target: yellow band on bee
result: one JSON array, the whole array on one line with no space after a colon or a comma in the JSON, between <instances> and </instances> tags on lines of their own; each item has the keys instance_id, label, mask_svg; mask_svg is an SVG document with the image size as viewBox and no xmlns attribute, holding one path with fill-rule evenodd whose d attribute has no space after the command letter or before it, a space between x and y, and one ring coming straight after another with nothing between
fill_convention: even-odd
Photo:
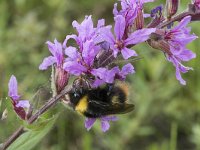
<instances>
[{"instance_id":1,"label":"yellow band on bee","mask_svg":"<svg viewBox=\"0 0 200 150\"><path fill-rule=\"evenodd\" d=\"M80 113L84 113L87 109L88 105L88 97L86 94L84 97L80 99L80 100L75 108L76 111Z\"/></svg>"}]
</instances>

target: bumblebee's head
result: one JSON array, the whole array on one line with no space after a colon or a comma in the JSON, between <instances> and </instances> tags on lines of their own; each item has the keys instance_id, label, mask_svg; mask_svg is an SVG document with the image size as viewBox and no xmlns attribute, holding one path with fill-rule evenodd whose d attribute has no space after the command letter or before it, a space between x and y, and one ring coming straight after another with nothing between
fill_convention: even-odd
<instances>
[{"instance_id":1,"label":"bumblebee's head","mask_svg":"<svg viewBox=\"0 0 200 150\"><path fill-rule=\"evenodd\" d=\"M75 94L72 90L68 95L69 95L70 103L70 107L71 105L74 109L75 107L78 103L80 99L80 95Z\"/></svg>"},{"instance_id":2,"label":"bumblebee's head","mask_svg":"<svg viewBox=\"0 0 200 150\"><path fill-rule=\"evenodd\" d=\"M76 88L74 88L71 90L72 91L68 93L68 95L70 100L70 104L74 109L75 107L79 102L82 97L84 97L84 96L87 92L87 90L86 89L78 88L80 89Z\"/></svg>"},{"instance_id":3,"label":"bumblebee's head","mask_svg":"<svg viewBox=\"0 0 200 150\"><path fill-rule=\"evenodd\" d=\"M83 77L78 77L80 78L75 79L73 83L73 90L75 93L76 94L82 93L86 90L87 90L91 88L90 81L87 79Z\"/></svg>"}]
</instances>

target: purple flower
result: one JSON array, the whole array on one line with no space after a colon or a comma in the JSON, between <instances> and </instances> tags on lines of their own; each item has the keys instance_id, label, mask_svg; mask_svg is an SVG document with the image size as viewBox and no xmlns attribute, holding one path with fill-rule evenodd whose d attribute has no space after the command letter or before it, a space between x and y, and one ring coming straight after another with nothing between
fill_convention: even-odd
<instances>
[{"instance_id":1,"label":"purple flower","mask_svg":"<svg viewBox=\"0 0 200 150\"><path fill-rule=\"evenodd\" d=\"M86 118L85 123L85 128L89 131L94 124L97 119L99 119L101 122L101 128L103 132L105 132L109 130L110 126L109 122L112 121L116 121L119 119L115 116L103 116L105 117L97 118Z\"/></svg>"},{"instance_id":2,"label":"purple flower","mask_svg":"<svg viewBox=\"0 0 200 150\"><path fill-rule=\"evenodd\" d=\"M116 73L120 72L119 67L115 67L113 68L110 70L109 70L105 68L103 68L93 69L91 73L95 76L107 83L113 83L115 75L116 75Z\"/></svg>"},{"instance_id":3,"label":"purple flower","mask_svg":"<svg viewBox=\"0 0 200 150\"><path fill-rule=\"evenodd\" d=\"M163 7L163 5L158 5L160 6L157 6L151 10L151 15L150 15L153 19L156 15L157 17L157 13L160 17L162 15Z\"/></svg>"},{"instance_id":4,"label":"purple flower","mask_svg":"<svg viewBox=\"0 0 200 150\"><path fill-rule=\"evenodd\" d=\"M67 35L65 40L63 44L64 49L65 48L68 46L66 46L69 39L74 39L79 47L80 52L82 52L84 43L88 40L88 41L93 40L93 41L95 45L101 42L103 42L101 38L99 36L99 29L103 28L105 24L105 20L104 19L98 20L97 26L95 29L94 27L92 19L92 16L86 16L83 22L80 25L77 21L73 21L72 24L72 25L77 31L78 35L73 34L71 35Z\"/></svg>"},{"instance_id":5,"label":"purple flower","mask_svg":"<svg viewBox=\"0 0 200 150\"><path fill-rule=\"evenodd\" d=\"M124 80L128 74L132 74L135 73L134 68L130 63L122 67L122 68L121 72L118 66L117 66L111 69L111 70L104 68L93 69L91 72L93 75L97 77L98 78L94 81L93 86L96 87L97 87L105 83L105 82L108 83L113 83L115 79Z\"/></svg>"},{"instance_id":6,"label":"purple flower","mask_svg":"<svg viewBox=\"0 0 200 150\"><path fill-rule=\"evenodd\" d=\"M99 20L96 28L94 28L93 22L91 16L86 16L83 22L80 25L77 21L73 21L72 26L77 29L78 35L74 35L76 34L66 36L66 38L63 44L63 47L65 47L65 54L69 57L65 59L65 60L63 68L70 73L74 75L78 76L82 74L90 74L90 73L93 68L94 61L97 55L101 49L101 47L97 44L103 41L99 34L100 29L104 28L105 21L103 19ZM77 46L78 44L78 48L70 46L68 47L66 46L69 39L75 39Z\"/></svg>"},{"instance_id":7,"label":"purple flower","mask_svg":"<svg viewBox=\"0 0 200 150\"><path fill-rule=\"evenodd\" d=\"M190 28L188 28L186 27L191 20L191 18L192 17L188 16L184 18L183 18L179 24L177 26L170 30L165 32L165 40L168 41L170 48L169 52L167 52L167 57L168 61L172 62L176 69L176 76L177 80L179 80L181 84L185 85L186 83L182 78L180 72L185 73L189 70L192 70L192 68L183 66L181 63L181 61L188 61L196 57L196 54L186 48L186 45L191 42L197 38L198 37L193 34L190 34Z\"/></svg>"},{"instance_id":8,"label":"purple flower","mask_svg":"<svg viewBox=\"0 0 200 150\"><path fill-rule=\"evenodd\" d=\"M121 68L123 69L119 72L118 76L121 80L125 80L125 79L128 74L132 74L135 73L134 67L133 67L131 63L130 63L126 64L126 65Z\"/></svg>"},{"instance_id":9,"label":"purple flower","mask_svg":"<svg viewBox=\"0 0 200 150\"><path fill-rule=\"evenodd\" d=\"M40 64L39 69L41 70L45 70L50 66L56 63L57 68L58 67L61 67L63 63L64 59L63 48L61 43L59 43L55 38L54 43L52 43L49 41L46 42L46 43L48 46L49 51L51 52L52 56L51 56L44 58L43 62Z\"/></svg>"},{"instance_id":10,"label":"purple flower","mask_svg":"<svg viewBox=\"0 0 200 150\"><path fill-rule=\"evenodd\" d=\"M96 56L100 49L100 47L95 46L95 45L93 41L94 40L90 40L83 43L83 47L82 52L80 52L74 47L68 47L65 49L65 53L68 57L65 61L64 66L63 68L70 73L74 75L78 76L83 73L89 73L92 68L92 66L94 62Z\"/></svg>"},{"instance_id":11,"label":"purple flower","mask_svg":"<svg viewBox=\"0 0 200 150\"><path fill-rule=\"evenodd\" d=\"M17 81L15 76L13 75L12 75L9 81L8 86L9 90L8 92L8 96L12 99L12 103L15 111L20 118L24 120L26 119L26 117L27 113L26 113L25 109L29 109L30 105L29 101L27 100L21 100L19 95L18 92Z\"/></svg>"},{"instance_id":12,"label":"purple flower","mask_svg":"<svg viewBox=\"0 0 200 150\"><path fill-rule=\"evenodd\" d=\"M133 56L137 56L136 52L135 51L128 48L128 46L129 46L140 43L146 41L151 33L155 32L156 29L154 28L144 29L138 30L130 34L127 38L125 36L124 38L125 32L125 30L126 22L124 17L120 15L117 15L115 18L115 28L114 26L115 38L114 36L111 31L110 32L111 27L103 28L100 33L103 39L109 43L110 43L110 48L113 50L113 54L116 58L119 52L121 52L124 59L127 59Z\"/></svg>"},{"instance_id":13,"label":"purple flower","mask_svg":"<svg viewBox=\"0 0 200 150\"><path fill-rule=\"evenodd\" d=\"M142 10L143 8L143 4L148 2L152 2L155 0L120 0L121 2L121 4L122 10L118 11L117 8L117 3L114 4L114 7L113 12L114 16L121 15L124 17L125 17L126 23L127 23L126 26L127 27L132 25L134 21L137 16L139 9Z\"/></svg>"},{"instance_id":14,"label":"purple flower","mask_svg":"<svg viewBox=\"0 0 200 150\"><path fill-rule=\"evenodd\" d=\"M46 42L46 43L48 46L49 51L51 52L52 56L51 56L44 58L43 62L40 64L39 69L42 70L46 70L48 67L53 65L56 64L55 67L55 73L53 81L55 82L56 89L57 90L53 92L60 93L68 83L69 75L70 74L63 69L64 57L64 48L62 44L60 43L59 43L55 38L54 43L52 43L49 41Z\"/></svg>"}]
</instances>

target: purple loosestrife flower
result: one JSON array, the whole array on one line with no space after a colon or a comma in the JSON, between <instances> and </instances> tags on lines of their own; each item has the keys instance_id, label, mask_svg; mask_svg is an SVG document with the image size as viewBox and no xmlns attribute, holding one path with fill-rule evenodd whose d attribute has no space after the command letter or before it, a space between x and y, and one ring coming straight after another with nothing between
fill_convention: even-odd
<instances>
[{"instance_id":1,"label":"purple loosestrife flower","mask_svg":"<svg viewBox=\"0 0 200 150\"><path fill-rule=\"evenodd\" d=\"M100 50L100 46L97 45L98 43L103 41L99 38L99 29L104 27L104 21L103 19L98 21L98 23L97 28L94 28L93 23L91 16L86 16L83 22L80 25L77 21L73 21L72 26L77 29L78 35L74 35L76 34L66 36L66 38L63 44L65 48L65 53L68 57L65 61L64 65L64 69L70 73L77 76L81 75L83 73L90 73L91 70L96 56ZM75 39L77 46L78 44L78 48L69 46L69 47L66 46L69 39Z\"/></svg>"},{"instance_id":2,"label":"purple loosestrife flower","mask_svg":"<svg viewBox=\"0 0 200 150\"><path fill-rule=\"evenodd\" d=\"M113 83L115 79L125 80L126 75L133 73L134 73L134 68L130 63L124 66L123 66L121 72L118 66L115 67L110 70L106 68L100 67L102 68L93 68L93 63L96 55L92 49L86 50L87 51L86 54L90 51L91 55L85 55L84 52L85 51L83 48L83 53L79 53L75 47L68 47L65 52L68 57L66 60L64 64L64 69L74 75L78 76L82 74L87 74L95 76L97 78L94 82L94 86L96 87L106 82L107 83Z\"/></svg>"},{"instance_id":3,"label":"purple loosestrife flower","mask_svg":"<svg viewBox=\"0 0 200 150\"><path fill-rule=\"evenodd\" d=\"M120 79L124 79L128 74L134 72L134 68L130 63L129 66L132 66L129 72L129 73L122 73L122 75L119 74L124 71L120 71L119 67L115 67L111 69L109 69L105 67L99 67L94 65L95 60L97 60L97 55L98 55L100 51L105 51L107 50L102 50L101 46L99 46L97 41L104 41L105 39L100 36L101 32L106 30L106 29L110 27L104 27L104 21L100 20L98 23L97 28L93 28L93 23L91 19L91 15L90 17L86 17L84 21L80 24L76 23L78 22L73 22L74 25L77 30L78 34L79 35L71 35L67 36L65 41L64 44L66 48L65 49L65 53L68 57L65 60L63 68L68 72L76 76L85 75L93 76L95 77L94 82L94 86L96 87L106 82L107 83L113 83L116 78ZM75 39L76 42L78 46L78 48L70 46L68 48L66 45L69 38ZM131 49L131 53L133 52ZM110 42L109 45L110 47Z\"/></svg>"},{"instance_id":4,"label":"purple loosestrife flower","mask_svg":"<svg viewBox=\"0 0 200 150\"><path fill-rule=\"evenodd\" d=\"M97 44L103 41L100 39L99 38L99 29L103 28L105 23L105 21L104 19L98 20L97 26L95 29L94 27L92 19L92 18L91 14L90 16L86 16L83 22L80 25L77 21L73 21L72 24L72 26L77 30L78 34L78 35L73 34L71 35L67 35L65 40L63 44L63 47L66 48L66 45L69 39L74 39L79 47L80 52L82 52L83 48L83 44L88 40L88 41L93 40L94 43Z\"/></svg>"},{"instance_id":5,"label":"purple loosestrife flower","mask_svg":"<svg viewBox=\"0 0 200 150\"><path fill-rule=\"evenodd\" d=\"M132 74L135 73L134 66L133 68L132 64L129 63L124 66L123 65L121 72L118 66L115 67L110 70L106 69L107 68L102 68L94 69L92 70L92 74L98 77L98 79L96 79L93 85L95 87L97 87L105 83L105 82L108 83L113 83L115 79L124 80L125 80L125 79L128 74Z\"/></svg>"},{"instance_id":6,"label":"purple loosestrife flower","mask_svg":"<svg viewBox=\"0 0 200 150\"><path fill-rule=\"evenodd\" d=\"M93 41L91 40L92 41L87 41L84 43L83 44L83 48L82 52L79 52L77 48L73 47L68 47L65 49L65 53L68 57L65 61L64 65L64 69L70 73L77 76L81 75L83 73L90 73L90 71L92 68L95 57L99 51L100 49L94 45Z\"/></svg>"},{"instance_id":7,"label":"purple loosestrife flower","mask_svg":"<svg viewBox=\"0 0 200 150\"><path fill-rule=\"evenodd\" d=\"M144 29L138 30L132 33L126 38L125 37L124 39L126 22L124 17L120 15L117 15L115 18L115 28L114 26L115 38L114 36L110 30L111 28L111 26L102 29L100 35L101 33L102 38L110 44L110 48L114 51L113 52L114 57L117 57L117 55L120 51L121 52L124 59L127 59L133 56L137 56L136 52L135 51L128 48L128 46L129 46L140 43L146 41L151 33L155 32L156 29L154 28Z\"/></svg>"},{"instance_id":8,"label":"purple loosestrife flower","mask_svg":"<svg viewBox=\"0 0 200 150\"><path fill-rule=\"evenodd\" d=\"M122 10L118 11L117 8L117 3L114 4L114 7L113 12L114 16L121 15L126 18L125 19L127 24L126 25L127 27L133 25L134 21L138 14L139 10L142 10L143 8L144 3L151 2L155 1L153 0L120 0L121 2L121 4Z\"/></svg>"},{"instance_id":9,"label":"purple loosestrife flower","mask_svg":"<svg viewBox=\"0 0 200 150\"><path fill-rule=\"evenodd\" d=\"M48 46L49 51L51 52L52 56L47 56L49 57L44 58L43 62L40 64L39 69L41 70L45 70L50 66L54 65L55 63L55 79L54 79L56 87L56 92L58 93L62 91L65 86L66 86L68 82L69 76L68 72L67 72L63 69L64 57L64 51L61 43L59 43L55 38L54 43L49 42L51 41L46 42Z\"/></svg>"},{"instance_id":10,"label":"purple loosestrife flower","mask_svg":"<svg viewBox=\"0 0 200 150\"><path fill-rule=\"evenodd\" d=\"M25 120L27 115L26 110L27 109L29 109L30 105L29 101L27 100L21 100L19 95L18 92L17 81L15 76L13 75L12 75L9 81L8 86L9 90L8 92L8 96L11 98L14 109L16 113L21 119Z\"/></svg>"},{"instance_id":11,"label":"purple loosestrife flower","mask_svg":"<svg viewBox=\"0 0 200 150\"><path fill-rule=\"evenodd\" d=\"M92 127L97 119L99 119L101 122L101 128L103 132L107 132L105 131L109 130L110 127L109 122L112 121L116 121L119 119L115 116L103 116L105 117L97 118L86 118L85 123L85 128L89 131Z\"/></svg>"},{"instance_id":12,"label":"purple loosestrife flower","mask_svg":"<svg viewBox=\"0 0 200 150\"><path fill-rule=\"evenodd\" d=\"M63 48L62 49L62 45L63 44L59 43L55 38L54 43L52 43L49 41L46 42L46 43L48 46L50 53L51 51L52 56L47 56L49 57L44 58L43 62L40 64L39 69L42 70L46 70L48 67L54 65L52 64L56 64L56 67L61 67L63 63L64 59Z\"/></svg>"},{"instance_id":13,"label":"purple loosestrife flower","mask_svg":"<svg viewBox=\"0 0 200 150\"><path fill-rule=\"evenodd\" d=\"M180 72L184 73L188 72L188 71L193 69L189 67L186 67L180 63L183 61L188 61L196 57L196 54L186 48L186 45L191 42L197 38L198 37L193 34L190 34L190 30L192 29L186 27L191 20L191 18L192 17L188 16L184 18L183 18L179 24L177 26L170 30L166 31L165 35L165 39L168 43L170 47L170 48L169 52L166 52L168 61L172 62L176 69L176 76L177 80L179 80L181 84L185 85L186 83L181 76Z\"/></svg>"}]
</instances>

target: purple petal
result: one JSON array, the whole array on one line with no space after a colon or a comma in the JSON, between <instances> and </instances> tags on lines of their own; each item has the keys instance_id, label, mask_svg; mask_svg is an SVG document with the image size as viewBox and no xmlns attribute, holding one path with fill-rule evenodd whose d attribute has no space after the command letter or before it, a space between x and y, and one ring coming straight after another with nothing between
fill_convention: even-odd
<instances>
[{"instance_id":1,"label":"purple petal","mask_svg":"<svg viewBox=\"0 0 200 150\"><path fill-rule=\"evenodd\" d=\"M63 60L63 53L62 44L60 43L55 39L54 42L54 44L49 41L46 42L46 43L48 46L49 51L51 52L54 57L56 61L57 65L61 65Z\"/></svg>"},{"instance_id":2,"label":"purple petal","mask_svg":"<svg viewBox=\"0 0 200 150\"><path fill-rule=\"evenodd\" d=\"M94 124L96 120L96 118L86 118L85 123L85 128L89 131Z\"/></svg>"},{"instance_id":3,"label":"purple petal","mask_svg":"<svg viewBox=\"0 0 200 150\"><path fill-rule=\"evenodd\" d=\"M99 51L101 49L97 49L97 48L94 44L92 40L84 42L83 47L82 56L84 60L85 63L89 66L91 66L93 63L95 57Z\"/></svg>"},{"instance_id":4,"label":"purple petal","mask_svg":"<svg viewBox=\"0 0 200 150\"><path fill-rule=\"evenodd\" d=\"M103 79L106 71L108 70L105 68L99 68L97 69L93 69L91 72L93 75L99 77L101 79Z\"/></svg>"},{"instance_id":5,"label":"purple petal","mask_svg":"<svg viewBox=\"0 0 200 150\"><path fill-rule=\"evenodd\" d=\"M114 81L115 75L120 72L119 67L115 67L110 70L108 70L105 72L103 80L108 83L113 83Z\"/></svg>"},{"instance_id":6,"label":"purple petal","mask_svg":"<svg viewBox=\"0 0 200 150\"><path fill-rule=\"evenodd\" d=\"M106 41L110 43L110 44L114 44L115 40L113 35L111 31L111 26L107 26L107 27L101 29L100 31L100 35L104 41Z\"/></svg>"},{"instance_id":7,"label":"purple petal","mask_svg":"<svg viewBox=\"0 0 200 150\"><path fill-rule=\"evenodd\" d=\"M150 34L156 31L156 28L150 28L148 29L144 29L138 30L131 34L129 36L125 41L125 45L128 46L126 45L136 44L146 41L149 37Z\"/></svg>"},{"instance_id":8,"label":"purple petal","mask_svg":"<svg viewBox=\"0 0 200 150\"><path fill-rule=\"evenodd\" d=\"M116 121L119 119L115 116L105 116L100 118L101 122L101 127L103 132L104 132L108 131L110 127L109 122L110 121Z\"/></svg>"},{"instance_id":9,"label":"purple petal","mask_svg":"<svg viewBox=\"0 0 200 150\"><path fill-rule=\"evenodd\" d=\"M96 88L104 84L106 82L100 79L96 79L92 85L93 88Z\"/></svg>"},{"instance_id":10,"label":"purple petal","mask_svg":"<svg viewBox=\"0 0 200 150\"><path fill-rule=\"evenodd\" d=\"M115 25L114 29L117 40L119 40L119 42L122 38L124 34L125 28L125 18L123 16L119 15L118 15L114 18L115 20Z\"/></svg>"},{"instance_id":11,"label":"purple petal","mask_svg":"<svg viewBox=\"0 0 200 150\"><path fill-rule=\"evenodd\" d=\"M145 18L147 18L151 17L151 14L143 14L144 19Z\"/></svg>"},{"instance_id":12,"label":"purple petal","mask_svg":"<svg viewBox=\"0 0 200 150\"><path fill-rule=\"evenodd\" d=\"M67 61L69 62L65 62L63 68L65 70L74 75L78 76L82 74L82 73L87 71L87 69L82 65L75 61Z\"/></svg>"},{"instance_id":13,"label":"purple petal","mask_svg":"<svg viewBox=\"0 0 200 150\"><path fill-rule=\"evenodd\" d=\"M60 43L55 39L54 41L55 45L54 44L55 48L54 51L55 49L55 55L54 55L56 59L57 65L62 65L63 59L63 53L62 44Z\"/></svg>"},{"instance_id":14,"label":"purple petal","mask_svg":"<svg viewBox=\"0 0 200 150\"><path fill-rule=\"evenodd\" d=\"M103 132L105 132L109 130L110 126L108 121L102 121L101 119L101 128Z\"/></svg>"},{"instance_id":15,"label":"purple petal","mask_svg":"<svg viewBox=\"0 0 200 150\"><path fill-rule=\"evenodd\" d=\"M76 48L74 47L70 46L65 49L65 53L66 55L74 60L80 57L80 56Z\"/></svg>"},{"instance_id":16,"label":"purple petal","mask_svg":"<svg viewBox=\"0 0 200 150\"><path fill-rule=\"evenodd\" d=\"M46 43L48 47L49 50L54 57L55 54L54 43L53 43L49 41L46 42Z\"/></svg>"},{"instance_id":17,"label":"purple petal","mask_svg":"<svg viewBox=\"0 0 200 150\"><path fill-rule=\"evenodd\" d=\"M171 63L172 62L176 69L176 76L177 80L179 80L182 85L186 85L186 81L182 78L181 73L181 72L184 73L188 72L188 70L192 70L192 68L183 66L174 56L169 57L168 55L168 59Z\"/></svg>"},{"instance_id":18,"label":"purple petal","mask_svg":"<svg viewBox=\"0 0 200 150\"><path fill-rule=\"evenodd\" d=\"M129 63L124 66L123 67L121 71L121 74L125 76L129 74L135 73L134 67L133 67L131 63Z\"/></svg>"},{"instance_id":19,"label":"purple petal","mask_svg":"<svg viewBox=\"0 0 200 150\"><path fill-rule=\"evenodd\" d=\"M17 100L21 97L18 95L18 89L17 80L15 76L13 75L12 75L9 81L8 86L9 90L8 92L9 98L10 96L13 100Z\"/></svg>"},{"instance_id":20,"label":"purple petal","mask_svg":"<svg viewBox=\"0 0 200 150\"><path fill-rule=\"evenodd\" d=\"M113 12L114 16L118 15L119 11L118 13L117 7L117 3L114 4Z\"/></svg>"},{"instance_id":21,"label":"purple petal","mask_svg":"<svg viewBox=\"0 0 200 150\"><path fill-rule=\"evenodd\" d=\"M177 65L176 67L176 76L177 80L179 80L182 85L186 85L186 81L182 78L179 67Z\"/></svg>"},{"instance_id":22,"label":"purple petal","mask_svg":"<svg viewBox=\"0 0 200 150\"><path fill-rule=\"evenodd\" d=\"M104 116L100 118L102 119L100 120L105 121L117 121L118 120L117 116Z\"/></svg>"},{"instance_id":23,"label":"purple petal","mask_svg":"<svg viewBox=\"0 0 200 150\"><path fill-rule=\"evenodd\" d=\"M98 77L105 82L109 83L113 83L114 82L114 78L116 74L120 72L119 68L117 67L115 67L110 70L105 69L107 68L103 68L93 69L91 72L93 75Z\"/></svg>"},{"instance_id":24,"label":"purple petal","mask_svg":"<svg viewBox=\"0 0 200 150\"><path fill-rule=\"evenodd\" d=\"M194 58L196 58L196 54L191 51L186 49L187 50L183 50L178 56L182 61L188 61Z\"/></svg>"},{"instance_id":25,"label":"purple petal","mask_svg":"<svg viewBox=\"0 0 200 150\"><path fill-rule=\"evenodd\" d=\"M137 53L133 50L129 49L125 47L121 50L122 55L124 59L127 59L133 56L137 56Z\"/></svg>"},{"instance_id":26,"label":"purple petal","mask_svg":"<svg viewBox=\"0 0 200 150\"><path fill-rule=\"evenodd\" d=\"M191 20L191 16L187 16L181 20L179 24L175 27L174 28L173 30L177 30L181 29L185 27L189 24Z\"/></svg>"},{"instance_id":27,"label":"purple petal","mask_svg":"<svg viewBox=\"0 0 200 150\"><path fill-rule=\"evenodd\" d=\"M107 42L105 41L100 44L101 48L107 51L110 49L110 44Z\"/></svg>"},{"instance_id":28,"label":"purple petal","mask_svg":"<svg viewBox=\"0 0 200 150\"><path fill-rule=\"evenodd\" d=\"M130 5L131 7L130 3L136 3L133 1L121 0L121 4L122 10L125 10L129 8Z\"/></svg>"},{"instance_id":29,"label":"purple petal","mask_svg":"<svg viewBox=\"0 0 200 150\"><path fill-rule=\"evenodd\" d=\"M56 62L56 58L52 56L51 56L44 58L43 62L40 64L39 69L40 70L45 70L50 66L54 64Z\"/></svg>"},{"instance_id":30,"label":"purple petal","mask_svg":"<svg viewBox=\"0 0 200 150\"><path fill-rule=\"evenodd\" d=\"M16 108L17 107L27 108L27 110L30 106L30 104L28 100L22 100L18 101L18 103L16 104Z\"/></svg>"},{"instance_id":31,"label":"purple petal","mask_svg":"<svg viewBox=\"0 0 200 150\"><path fill-rule=\"evenodd\" d=\"M99 21L98 19L97 28L100 28L104 26L105 24L105 19L100 19Z\"/></svg>"},{"instance_id":32,"label":"purple petal","mask_svg":"<svg viewBox=\"0 0 200 150\"><path fill-rule=\"evenodd\" d=\"M93 33L95 30L93 27L93 22L91 16L86 16L83 22L80 24L76 21L72 21L74 22L72 24L75 29L76 27L76 31L77 30L79 35L78 37L83 41L87 39L90 39L91 38Z\"/></svg>"},{"instance_id":33,"label":"purple petal","mask_svg":"<svg viewBox=\"0 0 200 150\"><path fill-rule=\"evenodd\" d=\"M110 45L110 47L113 51L113 55L116 59L118 52L119 54L119 49L114 47L112 46L114 45Z\"/></svg>"}]
</instances>

